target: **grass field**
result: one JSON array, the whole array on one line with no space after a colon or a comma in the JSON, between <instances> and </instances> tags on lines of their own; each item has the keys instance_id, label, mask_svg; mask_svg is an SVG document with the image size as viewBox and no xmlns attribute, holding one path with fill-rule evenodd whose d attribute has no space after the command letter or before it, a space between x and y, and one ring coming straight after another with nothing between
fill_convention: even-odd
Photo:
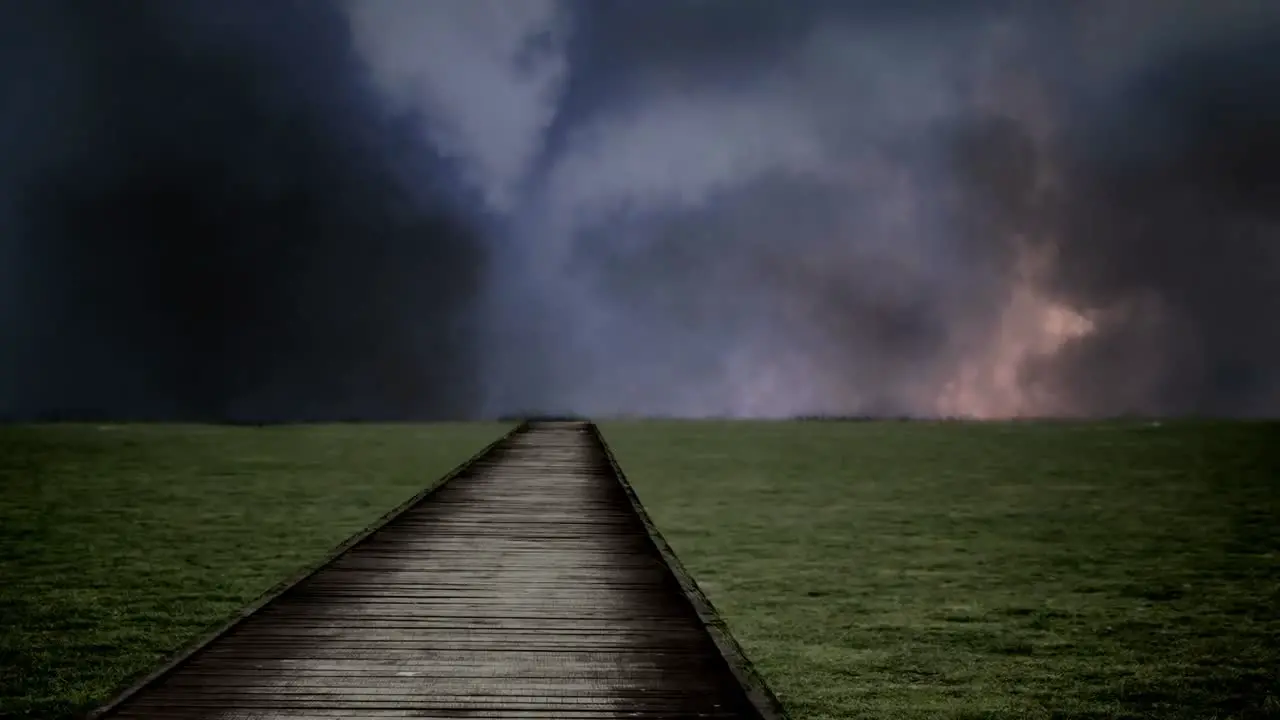
<instances>
[{"instance_id":1,"label":"grass field","mask_svg":"<svg viewBox=\"0 0 1280 720\"><path fill-rule=\"evenodd\" d=\"M106 700L127 680L148 671L280 581L323 558L329 550L429 484L503 433L511 424L438 425L434 426L331 426L260 428L180 426L0 426L0 716L61 720Z\"/></svg>"},{"instance_id":2,"label":"grass field","mask_svg":"<svg viewBox=\"0 0 1280 720\"><path fill-rule=\"evenodd\" d=\"M862 718L1280 718L1280 424L1146 423L710 423L602 423L603 432L651 515L795 720Z\"/></svg>"},{"instance_id":3,"label":"grass field","mask_svg":"<svg viewBox=\"0 0 1280 720\"><path fill-rule=\"evenodd\" d=\"M1280 425L1187 423L997 424L608 422L601 427L651 514L795 718L1280 718L1280 446ZM60 720L108 698L126 679L144 673L280 580L294 573L497 437L509 424L422 426L326 426L261 429L163 426L0 426L0 716Z\"/></svg>"}]
</instances>

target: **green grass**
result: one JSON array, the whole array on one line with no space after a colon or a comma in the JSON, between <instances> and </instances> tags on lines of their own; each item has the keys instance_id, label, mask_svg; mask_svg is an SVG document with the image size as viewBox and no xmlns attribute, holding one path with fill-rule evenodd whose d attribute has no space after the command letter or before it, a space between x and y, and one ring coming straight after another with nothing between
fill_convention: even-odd
<instances>
[{"instance_id":1,"label":"green grass","mask_svg":"<svg viewBox=\"0 0 1280 720\"><path fill-rule=\"evenodd\" d=\"M649 511L794 718L1280 718L1280 426L1273 424L1097 424L722 423L607 423L602 428ZM243 427L65 425L0 428L0 716L62 719L93 706L342 541L498 436L508 425Z\"/></svg>"},{"instance_id":2,"label":"green grass","mask_svg":"<svg viewBox=\"0 0 1280 720\"><path fill-rule=\"evenodd\" d=\"M602 423L602 430L651 515L795 720L866 718L1280 718L1280 424L1110 422L1089 424L725 423Z\"/></svg>"},{"instance_id":3,"label":"green grass","mask_svg":"<svg viewBox=\"0 0 1280 720\"><path fill-rule=\"evenodd\" d=\"M323 558L328 551L434 481L504 432L510 424L383 425L315 426L264 428L123 425L0 426L0 717L68 718L104 701L133 678L150 672L177 650L213 629L269 588Z\"/></svg>"}]
</instances>

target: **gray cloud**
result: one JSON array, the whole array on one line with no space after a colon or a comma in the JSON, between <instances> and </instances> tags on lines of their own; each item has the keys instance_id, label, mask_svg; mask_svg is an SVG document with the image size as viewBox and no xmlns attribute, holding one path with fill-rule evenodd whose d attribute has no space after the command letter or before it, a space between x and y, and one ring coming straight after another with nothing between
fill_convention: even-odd
<instances>
[{"instance_id":1,"label":"gray cloud","mask_svg":"<svg viewBox=\"0 0 1280 720\"><path fill-rule=\"evenodd\" d=\"M853 3L751 6L711 3L594 4L569 47L570 66L586 77L568 80L565 108L549 131L540 203L527 239L541 261L560 257L543 292L574 299L556 307L565 375L554 391L593 412L752 414L832 413L1089 414L1123 412L1253 414L1275 412L1277 331L1265 321L1280 298L1275 221L1276 67L1264 49L1277 41L1276 13L1261 3L1235 3L1214 13L1197 4L1014 10L1010 4L909 4L891 12Z\"/></svg>"},{"instance_id":2,"label":"gray cloud","mask_svg":"<svg viewBox=\"0 0 1280 720\"><path fill-rule=\"evenodd\" d=\"M1114 112L1081 121L1062 151L1067 180L1057 209L1065 242L1052 278L1053 290L1077 305L1112 313L1095 334L1040 371L1080 398L1083 408L1110 408L1120 401L1155 412L1193 411L1214 414L1273 414L1280 405L1280 378L1274 370L1280 360L1280 327L1267 320L1280 310L1280 85L1280 60L1272 50L1280 39L1280 13L1255 13L1244 27L1230 15L1203 38L1193 36L1145 61L1113 93Z\"/></svg>"},{"instance_id":3,"label":"gray cloud","mask_svg":"<svg viewBox=\"0 0 1280 720\"><path fill-rule=\"evenodd\" d=\"M1045 3L835 0L537 0L343 0L334 15L322 4L149 6L152 32L73 29L69 11L43 10L42 41L8 51L17 60L60 59L8 84L31 112L11 117L8 152L22 159L0 184L45 201L33 229L28 213L0 212L4 232L58 241L7 243L10 302L0 319L15 338L7 365L49 380L6 390L6 397L51 397L56 378L91 377L61 397L183 397L192 372L220 380L191 403L326 411L393 408L390 387L410 380L400 402L441 415L529 410L692 415L893 414L1033 415L1147 413L1274 414L1280 405L1280 332L1267 319L1278 309L1277 158L1280 11L1264 0ZM125 240L140 235L222 247L213 272L170 269L165 243ZM86 287L104 297L104 281L148 289L86 312ZM14 310L61 299L70 334L54 340L46 311ZM289 213L264 214L273 181L295 188ZM86 32L104 47L106 86L78 42ZM171 58L175 80L153 80L136 70L155 57ZM195 326L196 353L151 339ZM289 243L225 243L225 237L258 237L283 223ZM97 227L119 228L108 245L71 244ZM181 223L170 215L108 208L184 207ZM178 313L155 311L157 297L177 297ZM153 194L177 172L179 195ZM228 138L193 146L191 136Z\"/></svg>"},{"instance_id":4,"label":"gray cloud","mask_svg":"<svg viewBox=\"0 0 1280 720\"><path fill-rule=\"evenodd\" d=\"M3 56L0 193L6 303L0 319L0 410L15 416L54 412L119 416L214 418L410 417L467 415L477 408L468 307L482 279L485 255L438 182L453 172L426 147L416 126L384 110L351 48L345 17L323 2L107 3L63 1L0 4Z\"/></svg>"}]
</instances>

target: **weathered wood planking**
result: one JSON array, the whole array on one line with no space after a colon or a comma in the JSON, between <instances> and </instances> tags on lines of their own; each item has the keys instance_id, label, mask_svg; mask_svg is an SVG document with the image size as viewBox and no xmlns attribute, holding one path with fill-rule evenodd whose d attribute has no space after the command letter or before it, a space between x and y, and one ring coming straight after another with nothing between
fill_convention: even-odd
<instances>
[{"instance_id":1,"label":"weathered wood planking","mask_svg":"<svg viewBox=\"0 0 1280 720\"><path fill-rule=\"evenodd\" d=\"M270 718L550 718L588 720L611 718L758 718L777 715L751 696L710 633L666 556L660 552L593 426L585 422L527 424L471 463L455 477L167 671L97 715L104 718L263 720Z\"/></svg>"}]
</instances>

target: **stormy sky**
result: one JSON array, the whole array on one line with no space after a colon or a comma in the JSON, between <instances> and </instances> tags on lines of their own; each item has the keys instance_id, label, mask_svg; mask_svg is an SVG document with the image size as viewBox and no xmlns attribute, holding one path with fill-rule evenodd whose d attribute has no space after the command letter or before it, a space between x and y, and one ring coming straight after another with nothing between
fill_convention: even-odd
<instances>
[{"instance_id":1,"label":"stormy sky","mask_svg":"<svg viewBox=\"0 0 1280 720\"><path fill-rule=\"evenodd\" d=\"M23 417L62 411L114 416L253 419L458 418L527 412L747 417L815 414L1007 416L1148 414L1277 415L1280 410L1280 5L1268 0L997 1L991 0L399 0L0 0L0 415Z\"/></svg>"}]
</instances>

